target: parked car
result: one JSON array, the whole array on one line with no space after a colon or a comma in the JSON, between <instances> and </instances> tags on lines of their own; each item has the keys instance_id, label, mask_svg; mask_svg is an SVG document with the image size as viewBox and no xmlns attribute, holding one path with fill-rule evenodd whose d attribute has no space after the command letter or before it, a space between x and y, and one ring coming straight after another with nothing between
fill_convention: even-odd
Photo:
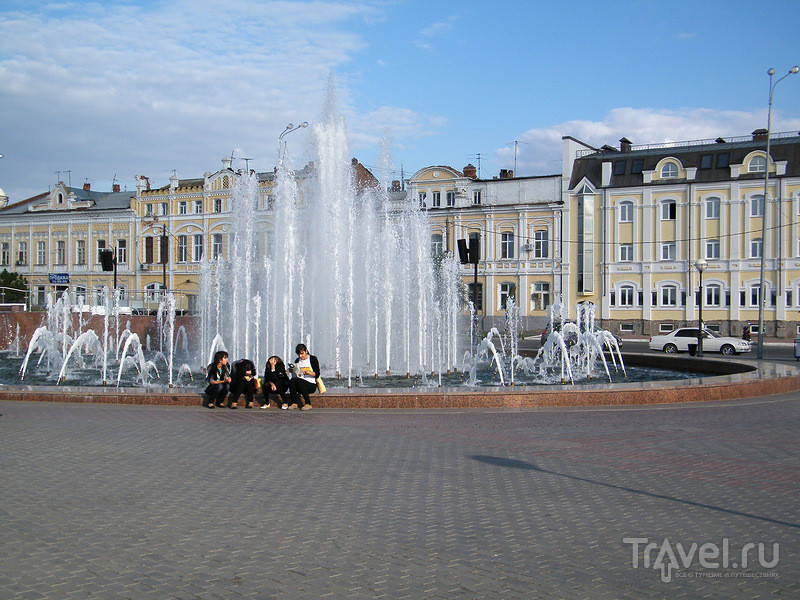
<instances>
[{"instance_id":1,"label":"parked car","mask_svg":"<svg viewBox=\"0 0 800 600\"><path fill-rule=\"evenodd\" d=\"M650 350L663 351L670 354L689 351L691 346L697 347L698 328L681 328L673 331L668 334L650 337L649 346ZM720 336L709 330L703 329L702 352L718 352L724 355L737 354L750 351L751 347L749 342L740 338Z\"/></svg>"}]
</instances>

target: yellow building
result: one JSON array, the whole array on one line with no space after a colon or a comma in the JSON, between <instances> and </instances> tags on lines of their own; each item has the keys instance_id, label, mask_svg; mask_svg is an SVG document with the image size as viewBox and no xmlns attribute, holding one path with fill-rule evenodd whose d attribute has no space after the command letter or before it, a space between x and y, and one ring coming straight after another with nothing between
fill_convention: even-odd
<instances>
[{"instance_id":1,"label":"yellow building","mask_svg":"<svg viewBox=\"0 0 800 600\"><path fill-rule=\"evenodd\" d=\"M525 331L539 331L547 321L547 311L561 268L559 247L552 242L561 237L561 176L514 177L513 172L502 170L498 178L484 179L477 177L475 166L469 165L461 172L449 166L430 166L419 170L409 179L407 191L409 201L416 203L427 212L431 222L431 248L433 253L457 252L457 239L480 240L480 261L478 265L478 295L477 308L480 326L484 331L494 326L504 326L506 301L514 296ZM474 296L474 264L463 264L461 278L470 301Z\"/></svg>"},{"instance_id":2,"label":"yellow building","mask_svg":"<svg viewBox=\"0 0 800 600\"><path fill-rule=\"evenodd\" d=\"M765 335L794 338L800 331L800 229L797 222L800 214L800 141L796 132L772 135L769 159L765 156L766 130L758 130L746 137L638 146L623 138L619 147L592 148L572 138L564 138L564 198L570 233L563 239L565 259L565 290L571 305L584 300L596 304L604 326L619 335L657 335L698 321L700 296L697 260L703 258L707 263L702 282L703 320L709 328L727 335L741 336L743 325L758 325L762 251L764 255L767 290L764 307ZM768 199L764 204L765 171L769 170Z\"/></svg>"}]
</instances>

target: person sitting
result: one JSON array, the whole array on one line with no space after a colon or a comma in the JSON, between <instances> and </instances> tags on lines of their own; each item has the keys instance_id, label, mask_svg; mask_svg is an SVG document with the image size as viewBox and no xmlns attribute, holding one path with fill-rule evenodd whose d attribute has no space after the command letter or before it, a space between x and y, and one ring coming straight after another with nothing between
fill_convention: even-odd
<instances>
[{"instance_id":1,"label":"person sitting","mask_svg":"<svg viewBox=\"0 0 800 600\"><path fill-rule=\"evenodd\" d=\"M206 398L203 405L208 408L221 407L224 400L228 393L231 380L230 373L230 367L228 364L228 352L221 350L215 353L213 361L207 368L207 372L206 379L209 384L205 390Z\"/></svg>"},{"instance_id":2,"label":"person sitting","mask_svg":"<svg viewBox=\"0 0 800 600\"><path fill-rule=\"evenodd\" d=\"M284 409L288 408L285 395L289 388L290 382L283 361L277 356L270 356L266 363L263 381L263 386L264 404L260 407L267 410L270 406L270 399L274 397L276 405Z\"/></svg>"},{"instance_id":3,"label":"person sitting","mask_svg":"<svg viewBox=\"0 0 800 600\"><path fill-rule=\"evenodd\" d=\"M228 408L236 408L238 399L243 393L246 403L245 408L249 409L252 408L254 396L258 389L259 384L254 363L248 359L239 359L233 365L232 375L231 394Z\"/></svg>"},{"instance_id":4,"label":"person sitting","mask_svg":"<svg viewBox=\"0 0 800 600\"><path fill-rule=\"evenodd\" d=\"M316 381L321 373L319 363L317 357L309 354L307 347L303 344L298 344L295 350L298 356L294 363L293 374L289 387L291 402L288 408L297 409L299 404L301 410L309 410L312 408L308 395L317 390L317 385Z\"/></svg>"}]
</instances>

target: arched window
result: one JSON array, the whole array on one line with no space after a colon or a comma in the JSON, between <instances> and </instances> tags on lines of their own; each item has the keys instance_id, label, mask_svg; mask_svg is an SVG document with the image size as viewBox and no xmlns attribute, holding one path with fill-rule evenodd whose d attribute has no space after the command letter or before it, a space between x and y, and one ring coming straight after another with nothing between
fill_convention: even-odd
<instances>
[{"instance_id":1,"label":"arched window","mask_svg":"<svg viewBox=\"0 0 800 600\"><path fill-rule=\"evenodd\" d=\"M675 200L667 200L662 202L661 207L661 220L676 220L677 212L677 204Z\"/></svg>"},{"instance_id":2,"label":"arched window","mask_svg":"<svg viewBox=\"0 0 800 600\"><path fill-rule=\"evenodd\" d=\"M509 299L515 299L516 293L516 284L512 282L504 282L499 285L499 298L500 304L499 308L502 310L505 310Z\"/></svg>"},{"instance_id":3,"label":"arched window","mask_svg":"<svg viewBox=\"0 0 800 600\"><path fill-rule=\"evenodd\" d=\"M501 232L501 259L509 259L514 258L514 232Z\"/></svg>"},{"instance_id":4,"label":"arched window","mask_svg":"<svg viewBox=\"0 0 800 600\"><path fill-rule=\"evenodd\" d=\"M721 286L717 284L708 284L705 288L705 305L709 307L717 307L721 306L722 290Z\"/></svg>"},{"instance_id":5,"label":"arched window","mask_svg":"<svg viewBox=\"0 0 800 600\"><path fill-rule=\"evenodd\" d=\"M164 288L162 284L158 282L153 283L149 284L145 287L146 294L145 295L146 300L150 302L158 302L162 299Z\"/></svg>"},{"instance_id":6,"label":"arched window","mask_svg":"<svg viewBox=\"0 0 800 600\"><path fill-rule=\"evenodd\" d=\"M765 156L756 156L751 159L749 164L748 171L752 173L753 172L765 172L767 168L767 162Z\"/></svg>"},{"instance_id":7,"label":"arched window","mask_svg":"<svg viewBox=\"0 0 800 600\"><path fill-rule=\"evenodd\" d=\"M677 178L679 170L677 164L673 162L668 162L662 166L661 173L661 178L665 179L672 178Z\"/></svg>"},{"instance_id":8,"label":"arched window","mask_svg":"<svg viewBox=\"0 0 800 600\"><path fill-rule=\"evenodd\" d=\"M673 285L664 285L661 290L661 306L673 307L677 305L677 286Z\"/></svg>"},{"instance_id":9,"label":"arched window","mask_svg":"<svg viewBox=\"0 0 800 600\"><path fill-rule=\"evenodd\" d=\"M628 285L624 285L619 288L619 305L623 307L630 307L634 306L635 291L633 286Z\"/></svg>"},{"instance_id":10,"label":"arched window","mask_svg":"<svg viewBox=\"0 0 800 600\"><path fill-rule=\"evenodd\" d=\"M706 199L706 213L705 215L707 219L718 219L720 216L720 207L721 203L720 198L716 197L710 197Z\"/></svg>"},{"instance_id":11,"label":"arched window","mask_svg":"<svg viewBox=\"0 0 800 600\"><path fill-rule=\"evenodd\" d=\"M619 202L619 222L633 222L633 203L629 201Z\"/></svg>"}]
</instances>

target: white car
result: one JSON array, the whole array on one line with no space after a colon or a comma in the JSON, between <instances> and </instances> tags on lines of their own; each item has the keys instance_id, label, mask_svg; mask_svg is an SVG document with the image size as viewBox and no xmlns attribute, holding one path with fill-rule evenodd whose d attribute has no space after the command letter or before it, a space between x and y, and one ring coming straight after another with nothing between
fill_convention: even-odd
<instances>
[{"instance_id":1,"label":"white car","mask_svg":"<svg viewBox=\"0 0 800 600\"><path fill-rule=\"evenodd\" d=\"M698 328L681 328L664 335L654 336L649 339L649 346L650 350L663 351L671 354L689 351L689 345L696 347ZM703 333L703 352L718 352L724 355L729 355L750 352L751 348L749 341L738 338L720 336L704 328Z\"/></svg>"}]
</instances>

